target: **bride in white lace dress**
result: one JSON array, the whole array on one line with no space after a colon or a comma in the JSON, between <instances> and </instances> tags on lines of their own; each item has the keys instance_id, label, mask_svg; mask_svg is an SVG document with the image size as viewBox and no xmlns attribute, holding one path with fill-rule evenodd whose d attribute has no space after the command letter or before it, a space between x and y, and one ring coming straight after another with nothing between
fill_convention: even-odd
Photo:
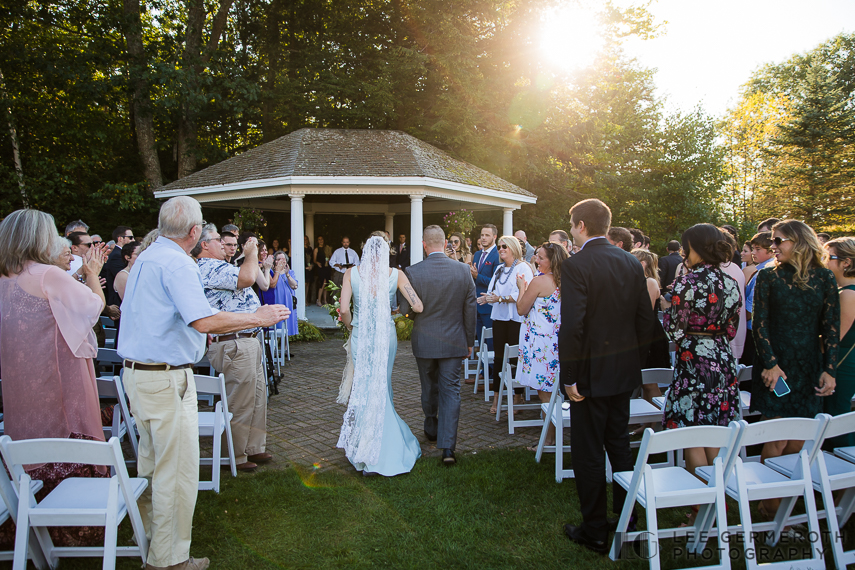
<instances>
[{"instance_id":1,"label":"bride in white lace dress","mask_svg":"<svg viewBox=\"0 0 855 570\"><path fill-rule=\"evenodd\" d=\"M348 405L337 446L344 449L347 457L356 469L366 474L377 474L391 476L409 472L421 454L420 444L407 425L395 411L392 396L391 376L397 349L397 338L391 312L397 288L406 298L415 312L422 312L423 306L404 273L389 267L389 247L381 232L375 232L365 245L360 266L348 269L344 277L340 301L342 322L351 330L350 344L352 353L353 373ZM351 298L354 306L352 316L349 309Z\"/></svg>"}]
</instances>

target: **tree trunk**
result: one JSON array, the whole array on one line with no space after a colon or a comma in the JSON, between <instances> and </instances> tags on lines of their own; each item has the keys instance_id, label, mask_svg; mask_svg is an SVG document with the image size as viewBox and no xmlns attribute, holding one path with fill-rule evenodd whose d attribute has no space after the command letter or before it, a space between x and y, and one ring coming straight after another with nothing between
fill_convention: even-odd
<instances>
[{"instance_id":1,"label":"tree trunk","mask_svg":"<svg viewBox=\"0 0 855 570\"><path fill-rule=\"evenodd\" d=\"M146 78L146 64L142 36L141 10L139 0L124 0L124 30L129 58L129 70L130 82L133 94L133 110L134 124L140 157L145 177L153 189L160 188L163 184L161 166L157 152L148 82Z\"/></svg>"},{"instance_id":2,"label":"tree trunk","mask_svg":"<svg viewBox=\"0 0 855 570\"><path fill-rule=\"evenodd\" d=\"M14 123L11 105L6 107L7 113L7 120L13 152L13 157L15 169L18 180L19 189L22 197L22 201L25 208L29 207L29 203L24 182L23 172L19 149L19 144L16 130ZM3 99L8 100L8 95L5 88L5 80L1 70L0 72L0 95Z\"/></svg>"},{"instance_id":3,"label":"tree trunk","mask_svg":"<svg viewBox=\"0 0 855 570\"><path fill-rule=\"evenodd\" d=\"M222 0L212 25L211 35L203 53L202 50L202 37L206 12L204 0L187 0L188 17L182 65L187 77L187 83L182 103L178 129L177 178L182 178L194 172L197 165L197 133L195 96L198 91L198 78L213 53L216 49L227 22L228 12L234 0Z\"/></svg>"}]
</instances>

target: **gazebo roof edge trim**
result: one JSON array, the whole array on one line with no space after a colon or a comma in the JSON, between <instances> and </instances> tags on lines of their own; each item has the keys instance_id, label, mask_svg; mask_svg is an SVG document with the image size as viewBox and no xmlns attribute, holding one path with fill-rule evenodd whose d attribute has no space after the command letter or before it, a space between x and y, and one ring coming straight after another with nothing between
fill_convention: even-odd
<instances>
[{"instance_id":1,"label":"gazebo roof edge trim","mask_svg":"<svg viewBox=\"0 0 855 570\"><path fill-rule=\"evenodd\" d=\"M483 198L494 198L501 201L496 203L496 207L507 207L508 201L520 204L534 204L537 200L537 196L512 193L439 179L418 176L406 177L372 177L350 176L344 177L322 176L291 176L202 187L155 191L155 197L164 199L182 195L195 196L205 195L210 196L218 194L254 190L284 188L279 194L264 192L265 197L280 195L311 195L315 193L309 188L293 188L303 186L307 187L335 185L343 187L362 186L372 186L371 194L384 194L383 188L397 186L413 187L413 194L431 194L423 190L419 192L417 188L435 188L477 196L479 199L472 202L484 203ZM340 189L337 193L348 194L356 194L360 191ZM400 195L402 192L388 192L388 195ZM245 196L248 198L261 196Z\"/></svg>"}]
</instances>

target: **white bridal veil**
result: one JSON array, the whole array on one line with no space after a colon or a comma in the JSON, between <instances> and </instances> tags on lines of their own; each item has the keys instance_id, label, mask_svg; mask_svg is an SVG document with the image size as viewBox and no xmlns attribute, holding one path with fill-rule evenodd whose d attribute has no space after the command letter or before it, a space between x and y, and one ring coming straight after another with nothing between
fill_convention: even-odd
<instances>
[{"instance_id":1,"label":"white bridal veil","mask_svg":"<svg viewBox=\"0 0 855 570\"><path fill-rule=\"evenodd\" d=\"M378 462L384 423L387 388L387 382L390 335L395 331L391 318L389 272L389 247L384 239L374 236L366 242L358 269L359 289L354 308L358 330L354 329L356 341L352 345L354 364L353 378L349 401L337 447L343 448L348 458L354 463L372 465Z\"/></svg>"}]
</instances>

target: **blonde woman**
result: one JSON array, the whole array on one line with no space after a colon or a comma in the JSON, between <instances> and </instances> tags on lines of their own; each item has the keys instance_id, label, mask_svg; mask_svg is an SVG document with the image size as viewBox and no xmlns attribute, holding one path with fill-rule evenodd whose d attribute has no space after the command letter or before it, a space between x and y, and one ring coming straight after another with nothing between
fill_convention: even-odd
<instances>
[{"instance_id":1,"label":"blonde woman","mask_svg":"<svg viewBox=\"0 0 855 570\"><path fill-rule=\"evenodd\" d=\"M522 275L528 284L533 280L533 273L530 267L523 259L519 242L515 236L502 236L497 243L500 263L493 276L485 293L477 300L478 304L488 303L492 305L491 313L493 334L494 362L492 378L494 397L491 413L495 414L498 403L499 375L504 357L504 344L514 345L518 343L521 324L524 318L517 311L516 304L519 297L518 276Z\"/></svg>"},{"instance_id":2,"label":"blonde woman","mask_svg":"<svg viewBox=\"0 0 855 570\"><path fill-rule=\"evenodd\" d=\"M658 270L658 255L647 250L637 248L632 250L631 254L639 260L644 270L647 286L655 319L654 330L649 340L649 349L646 359L643 363L643 368L670 368L669 342L658 316L660 309L660 284ZM658 384L642 384L643 397L649 402L654 397L662 396Z\"/></svg>"},{"instance_id":3,"label":"blonde woman","mask_svg":"<svg viewBox=\"0 0 855 570\"><path fill-rule=\"evenodd\" d=\"M754 294L753 332L757 355L753 368L751 410L762 412L763 418L796 417L812 418L823 410L823 399L835 392L840 325L839 297L834 274L825 265L827 254L813 230L801 221L784 219L773 226L771 237L775 261L766 269L757 272ZM803 441L780 441L764 444L762 459L799 452ZM790 392L777 397L773 391L780 378L786 383ZM763 504L770 516L776 503Z\"/></svg>"}]
</instances>

